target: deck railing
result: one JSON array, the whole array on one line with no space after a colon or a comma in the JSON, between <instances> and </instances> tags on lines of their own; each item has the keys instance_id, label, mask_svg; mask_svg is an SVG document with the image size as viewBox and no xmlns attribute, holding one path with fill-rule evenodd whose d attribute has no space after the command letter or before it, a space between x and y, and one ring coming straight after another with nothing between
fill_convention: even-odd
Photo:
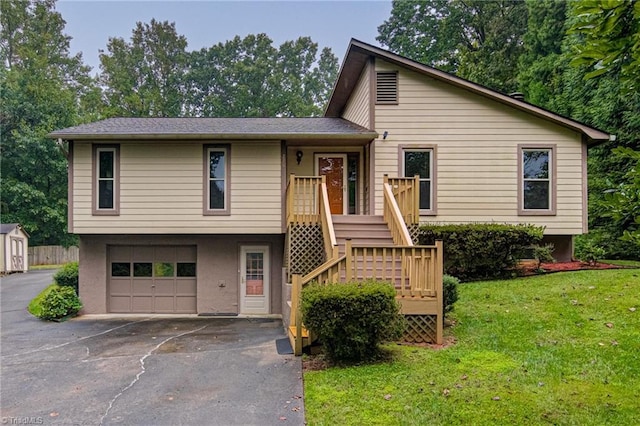
<instances>
[{"instance_id":1,"label":"deck railing","mask_svg":"<svg viewBox=\"0 0 640 426\"><path fill-rule=\"evenodd\" d=\"M384 183L389 185L403 218L405 223L409 225L418 224L420 219L419 214L420 193L419 192L419 175L412 177L401 177L391 178L385 175L384 179Z\"/></svg>"},{"instance_id":2,"label":"deck railing","mask_svg":"<svg viewBox=\"0 0 640 426\"><path fill-rule=\"evenodd\" d=\"M320 224L322 232L326 259L329 260L338 256L338 248L332 219L330 209L326 180L326 176L314 177L299 177L292 174L288 182L286 195L287 205L287 221L288 225L295 224L312 225L310 224Z\"/></svg>"},{"instance_id":3,"label":"deck railing","mask_svg":"<svg viewBox=\"0 0 640 426\"><path fill-rule=\"evenodd\" d=\"M412 246L413 243L401 211L393 192L392 184L389 183L389 178L385 174L383 184L383 217L389 228L394 242L394 244L402 246ZM408 191L404 191L402 193L404 194Z\"/></svg>"}]
</instances>

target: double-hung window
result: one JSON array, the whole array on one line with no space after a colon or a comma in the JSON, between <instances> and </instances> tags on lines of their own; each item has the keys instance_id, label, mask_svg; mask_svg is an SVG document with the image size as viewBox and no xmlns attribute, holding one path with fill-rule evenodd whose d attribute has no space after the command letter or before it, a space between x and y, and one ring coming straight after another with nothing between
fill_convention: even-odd
<instances>
[{"instance_id":1,"label":"double-hung window","mask_svg":"<svg viewBox=\"0 0 640 426\"><path fill-rule=\"evenodd\" d=\"M555 215L555 171L554 146L519 146L519 163L518 167L519 177L519 214L524 215Z\"/></svg>"},{"instance_id":2,"label":"double-hung window","mask_svg":"<svg viewBox=\"0 0 640 426\"><path fill-rule=\"evenodd\" d=\"M434 171L435 155L435 148L402 148L403 174L406 177L413 177L419 174L419 190L420 194L419 201L420 214L432 215L436 213L435 202L435 175Z\"/></svg>"},{"instance_id":3,"label":"double-hung window","mask_svg":"<svg viewBox=\"0 0 640 426\"><path fill-rule=\"evenodd\" d=\"M94 146L93 180L94 184L93 195L93 215L119 215L119 146Z\"/></svg>"},{"instance_id":4,"label":"double-hung window","mask_svg":"<svg viewBox=\"0 0 640 426\"><path fill-rule=\"evenodd\" d=\"M204 213L207 215L227 215L230 213L229 202L229 149L227 146L210 146L205 148L205 200Z\"/></svg>"}]
</instances>

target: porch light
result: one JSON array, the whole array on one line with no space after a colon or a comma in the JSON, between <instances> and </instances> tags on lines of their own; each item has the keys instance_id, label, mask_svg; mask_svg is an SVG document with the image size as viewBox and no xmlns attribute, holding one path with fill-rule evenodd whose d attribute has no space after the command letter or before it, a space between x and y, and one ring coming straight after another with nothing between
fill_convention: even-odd
<instances>
[{"instance_id":1,"label":"porch light","mask_svg":"<svg viewBox=\"0 0 640 426\"><path fill-rule=\"evenodd\" d=\"M383 134L383 140L387 140L386 139L388 135L388 131L384 131Z\"/></svg>"},{"instance_id":2,"label":"porch light","mask_svg":"<svg viewBox=\"0 0 640 426\"><path fill-rule=\"evenodd\" d=\"M297 163L299 166L303 157L303 152L300 150L299 149L296 153L296 157Z\"/></svg>"}]
</instances>

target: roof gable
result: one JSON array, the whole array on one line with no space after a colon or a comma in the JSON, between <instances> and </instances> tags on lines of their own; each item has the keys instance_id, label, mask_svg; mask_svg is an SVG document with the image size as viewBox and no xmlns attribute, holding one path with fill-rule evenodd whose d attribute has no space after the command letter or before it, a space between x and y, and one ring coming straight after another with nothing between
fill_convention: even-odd
<instances>
[{"instance_id":1,"label":"roof gable","mask_svg":"<svg viewBox=\"0 0 640 426\"><path fill-rule=\"evenodd\" d=\"M513 108L581 133L592 143L604 142L615 137L608 133L518 99L418 62L357 40L352 38L325 112L325 117L340 117L350 97L367 62L371 58L379 58L396 65L430 77L437 80L465 90L474 94L488 98Z\"/></svg>"}]
</instances>

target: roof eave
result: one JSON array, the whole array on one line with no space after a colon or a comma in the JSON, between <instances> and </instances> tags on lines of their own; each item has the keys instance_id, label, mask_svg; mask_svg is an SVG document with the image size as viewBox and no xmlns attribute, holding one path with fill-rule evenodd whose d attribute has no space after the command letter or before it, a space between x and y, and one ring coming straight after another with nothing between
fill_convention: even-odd
<instances>
[{"instance_id":1,"label":"roof eave","mask_svg":"<svg viewBox=\"0 0 640 426\"><path fill-rule=\"evenodd\" d=\"M208 133L129 133L82 134L74 133L53 132L47 135L49 138L69 140L107 140L111 141L116 140L278 140L297 139L354 140L370 140L378 137L378 132L344 133L297 133L293 132L287 133L275 133L271 134L259 133L251 133L233 134L218 133L214 134Z\"/></svg>"}]
</instances>

